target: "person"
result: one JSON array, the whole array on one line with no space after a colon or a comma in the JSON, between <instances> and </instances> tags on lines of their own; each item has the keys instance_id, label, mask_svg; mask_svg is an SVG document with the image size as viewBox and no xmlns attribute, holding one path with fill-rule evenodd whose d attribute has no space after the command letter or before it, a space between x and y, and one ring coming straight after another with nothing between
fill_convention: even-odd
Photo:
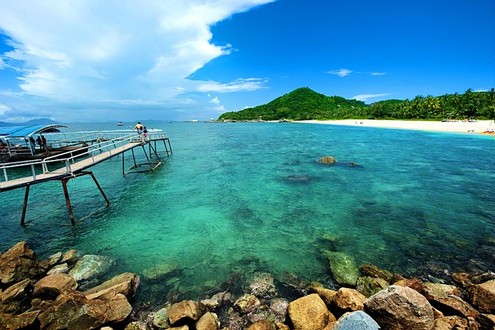
<instances>
[{"instance_id":1,"label":"person","mask_svg":"<svg viewBox=\"0 0 495 330\"><path fill-rule=\"evenodd\" d=\"M133 130L137 130L137 132L141 141L143 140L143 135L142 137L144 126L140 123L142 122L138 122L133 129Z\"/></svg>"},{"instance_id":2,"label":"person","mask_svg":"<svg viewBox=\"0 0 495 330\"><path fill-rule=\"evenodd\" d=\"M5 150L5 142L4 144L3 140L0 139L0 150L1 152L4 148Z\"/></svg>"},{"instance_id":3,"label":"person","mask_svg":"<svg viewBox=\"0 0 495 330\"><path fill-rule=\"evenodd\" d=\"M36 142L39 146L40 149L44 149L42 147L42 141L40 136L38 136L36 140Z\"/></svg>"},{"instance_id":4,"label":"person","mask_svg":"<svg viewBox=\"0 0 495 330\"><path fill-rule=\"evenodd\" d=\"M34 136L29 136L29 143L32 157L33 156L34 156L36 152L36 143L34 138L32 137Z\"/></svg>"},{"instance_id":5,"label":"person","mask_svg":"<svg viewBox=\"0 0 495 330\"><path fill-rule=\"evenodd\" d=\"M144 125L143 130L143 134L144 140L148 140L148 131L146 127Z\"/></svg>"},{"instance_id":6,"label":"person","mask_svg":"<svg viewBox=\"0 0 495 330\"><path fill-rule=\"evenodd\" d=\"M47 141L45 137L46 136L41 135L42 144L42 148L43 150L47 150Z\"/></svg>"}]
</instances>

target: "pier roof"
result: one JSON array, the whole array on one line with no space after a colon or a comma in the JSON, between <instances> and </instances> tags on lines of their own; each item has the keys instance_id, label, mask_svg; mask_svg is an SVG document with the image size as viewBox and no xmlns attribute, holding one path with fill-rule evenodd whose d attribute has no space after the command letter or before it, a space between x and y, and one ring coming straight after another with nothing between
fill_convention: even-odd
<instances>
[{"instance_id":1,"label":"pier roof","mask_svg":"<svg viewBox=\"0 0 495 330\"><path fill-rule=\"evenodd\" d=\"M35 134L46 133L60 132L59 128L66 127L68 126L53 124L49 125L41 125L19 126L8 126L0 127L0 137L26 137L31 136Z\"/></svg>"}]
</instances>

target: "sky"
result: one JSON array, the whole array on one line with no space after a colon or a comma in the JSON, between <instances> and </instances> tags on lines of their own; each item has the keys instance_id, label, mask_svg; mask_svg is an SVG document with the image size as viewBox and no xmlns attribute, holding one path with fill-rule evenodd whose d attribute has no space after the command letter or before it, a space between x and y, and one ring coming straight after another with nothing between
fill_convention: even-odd
<instances>
[{"instance_id":1,"label":"sky","mask_svg":"<svg viewBox=\"0 0 495 330\"><path fill-rule=\"evenodd\" d=\"M145 0L53 0L47 1L25 0L0 0L0 121L14 123L39 118L49 118L63 123L162 120L215 120L220 114L264 104L297 88L306 87L329 96L337 95L370 103L386 99L411 99L419 95L423 96L488 90L495 87L495 0L375 0Z\"/></svg>"}]
</instances>

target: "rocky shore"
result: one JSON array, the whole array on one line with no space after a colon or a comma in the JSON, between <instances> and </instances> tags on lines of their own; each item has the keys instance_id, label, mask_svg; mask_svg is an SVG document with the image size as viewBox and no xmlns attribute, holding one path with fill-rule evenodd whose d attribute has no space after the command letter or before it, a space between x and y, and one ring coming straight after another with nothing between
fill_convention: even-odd
<instances>
[{"instance_id":1,"label":"rocky shore","mask_svg":"<svg viewBox=\"0 0 495 330\"><path fill-rule=\"evenodd\" d=\"M74 250L57 253L41 261L25 242L20 242L0 255L0 329L122 329L129 330L160 329L183 329L214 330L221 329L280 330L290 329L301 330L320 329L331 330L370 329L432 329L437 330L460 329L495 329L495 273L488 271L480 274L452 273L450 284L423 281L413 278L405 278L369 264L361 265L357 274L350 274L344 269L331 269L332 275L340 286L333 289L318 283L305 283L295 278L277 282L270 273L254 273L240 283L231 282L207 297L199 297L194 300L182 300L170 299L157 308L149 311L133 307L133 299L140 285L140 275L131 273L122 273L106 281L95 283L96 274L107 271L109 261L107 257L90 255L81 256ZM329 260L340 259L346 256L329 256ZM233 286L242 289L234 291Z\"/></svg>"}]
</instances>

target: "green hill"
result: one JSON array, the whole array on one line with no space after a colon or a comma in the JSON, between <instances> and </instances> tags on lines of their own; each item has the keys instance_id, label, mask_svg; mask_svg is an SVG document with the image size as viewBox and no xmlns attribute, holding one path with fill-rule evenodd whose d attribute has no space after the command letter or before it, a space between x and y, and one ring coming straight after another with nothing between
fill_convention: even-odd
<instances>
[{"instance_id":1,"label":"green hill","mask_svg":"<svg viewBox=\"0 0 495 330\"><path fill-rule=\"evenodd\" d=\"M226 112L219 117L218 121L241 120L304 120L315 119L319 120L330 119L360 119L364 118L377 119L441 120L446 119L495 119L495 91L492 87L489 91L473 91L469 89L463 94L446 94L438 97L428 96L417 96L411 100L398 100L394 99L381 101L368 105L361 101L347 99L337 96L326 96L305 87L291 92L275 99L269 103L235 112Z\"/></svg>"},{"instance_id":2,"label":"green hill","mask_svg":"<svg viewBox=\"0 0 495 330\"><path fill-rule=\"evenodd\" d=\"M311 90L309 87L300 88L273 100L267 104L245 109L237 112L228 112L221 115L218 120L281 120L285 119L290 120L325 119L356 118L363 118L366 114L366 106L364 102L355 100L349 100L342 97L336 96L329 97Z\"/></svg>"}]
</instances>

